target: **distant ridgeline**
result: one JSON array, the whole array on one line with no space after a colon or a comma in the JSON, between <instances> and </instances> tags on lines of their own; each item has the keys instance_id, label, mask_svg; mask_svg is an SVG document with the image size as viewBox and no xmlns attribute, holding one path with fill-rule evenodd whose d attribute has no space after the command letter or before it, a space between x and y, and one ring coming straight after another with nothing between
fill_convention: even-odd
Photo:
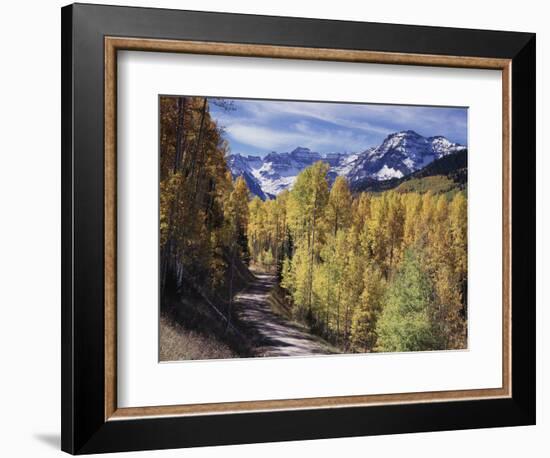
<instances>
[{"instance_id":1,"label":"distant ridgeline","mask_svg":"<svg viewBox=\"0 0 550 458\"><path fill-rule=\"evenodd\" d=\"M271 153L264 157L231 155L222 131L210 115L210 104L230 109L214 98L160 97L160 282L161 312L164 321L201 334L201 339L184 338L200 347L211 347L209 358L229 354L249 356L265 343L242 336L250 328L242 323L233 305L237 292L257 280L248 268L277 277L286 314L344 352L443 350L467 348L467 192L467 149L440 136L426 138L410 130L391 134L378 146L356 154L338 153L323 155L302 147L286 153ZM161 342L181 342L161 332ZM186 354L183 358L194 359L197 354Z\"/></svg>"},{"instance_id":2,"label":"distant ridgeline","mask_svg":"<svg viewBox=\"0 0 550 458\"><path fill-rule=\"evenodd\" d=\"M455 188L461 190L465 189L467 184L467 157L468 151L465 149L455 153L441 158L434 161L424 168L401 178L393 178L381 181L370 179L354 183L351 188L355 192L380 192L393 189L399 192L418 192L422 193L430 190L436 193L445 192Z\"/></svg>"},{"instance_id":3,"label":"distant ridgeline","mask_svg":"<svg viewBox=\"0 0 550 458\"><path fill-rule=\"evenodd\" d=\"M367 191L376 192L396 188L404 184L398 191L415 191L424 192L431 189L435 192L445 192L456 187L463 188L467 180L467 147L454 143L441 136L425 137L411 130L391 134L377 147L369 148L359 153L330 153L322 155L307 148L299 147L290 152L272 152L263 157L251 155L245 156L238 154L229 155L226 159L234 179L243 177L251 193L264 200L273 198L285 189L291 189L299 173L320 160L328 165L327 177L331 186L337 176L344 176L353 192ZM436 176L440 178L423 179Z\"/></svg>"}]
</instances>

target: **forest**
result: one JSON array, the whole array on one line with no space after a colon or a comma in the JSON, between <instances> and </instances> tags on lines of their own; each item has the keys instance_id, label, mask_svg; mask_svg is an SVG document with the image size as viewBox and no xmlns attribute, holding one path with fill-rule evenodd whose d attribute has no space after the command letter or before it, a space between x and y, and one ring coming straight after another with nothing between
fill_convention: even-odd
<instances>
[{"instance_id":1,"label":"forest","mask_svg":"<svg viewBox=\"0 0 550 458\"><path fill-rule=\"evenodd\" d=\"M450 186L406 186L380 192L352 192L345 178L340 176L330 183L327 164L320 161L301 171L290 191L285 190L272 200L253 199L242 176L233 179L225 160L229 147L220 128L210 116L209 105L219 103L218 108L232 110L228 102L202 97L160 97L160 239L161 359L191 359L267 355L254 347L273 348L273 343L258 338L260 326L247 323L246 303L259 295L245 296L260 279L274 279L267 294L269 311L257 316L277 320L278 326L312 336L333 352L391 352L461 349L467 348L467 196L464 190Z\"/></svg>"}]
</instances>

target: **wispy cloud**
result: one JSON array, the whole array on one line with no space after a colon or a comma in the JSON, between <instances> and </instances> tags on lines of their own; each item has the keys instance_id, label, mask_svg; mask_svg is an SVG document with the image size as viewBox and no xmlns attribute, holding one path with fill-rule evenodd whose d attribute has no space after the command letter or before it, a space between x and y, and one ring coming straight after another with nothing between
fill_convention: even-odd
<instances>
[{"instance_id":1,"label":"wispy cloud","mask_svg":"<svg viewBox=\"0 0 550 458\"><path fill-rule=\"evenodd\" d=\"M312 128L304 124L295 125L294 130L290 129L286 130L242 123L234 123L225 128L227 135L239 143L255 147L259 153L273 151L289 151L298 146L304 146L320 152L352 151L363 150L367 139L348 130L328 130Z\"/></svg>"},{"instance_id":2,"label":"wispy cloud","mask_svg":"<svg viewBox=\"0 0 550 458\"><path fill-rule=\"evenodd\" d=\"M225 128L225 134L233 151L248 154L264 154L270 151L288 151L298 146L304 146L323 153L329 152L360 151L378 144L389 134L396 131L412 129L425 136L436 135L443 135L454 141L464 144L467 142L467 110L462 108L452 108L334 103L251 100L234 100L235 111L226 111L212 104L211 113L218 123Z\"/></svg>"},{"instance_id":3,"label":"wispy cloud","mask_svg":"<svg viewBox=\"0 0 550 458\"><path fill-rule=\"evenodd\" d=\"M226 128L226 132L233 138L239 142L253 146L261 150L278 150L285 147L289 144L299 144L306 138L302 134L289 131L276 130L261 126L241 123L234 123Z\"/></svg>"},{"instance_id":4,"label":"wispy cloud","mask_svg":"<svg viewBox=\"0 0 550 458\"><path fill-rule=\"evenodd\" d=\"M347 128L353 128L378 133L385 133L388 131L383 128L372 124L365 119L361 119L364 112L362 105L308 102L268 102L262 103L251 101L243 102L243 107L247 110L259 120L272 120L281 117L299 117L307 120L307 118L324 122Z\"/></svg>"}]
</instances>

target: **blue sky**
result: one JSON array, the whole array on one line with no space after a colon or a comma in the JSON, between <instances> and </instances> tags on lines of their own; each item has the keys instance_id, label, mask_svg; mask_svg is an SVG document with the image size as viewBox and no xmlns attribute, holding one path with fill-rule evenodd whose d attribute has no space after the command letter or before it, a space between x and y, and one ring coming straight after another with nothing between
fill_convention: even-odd
<instances>
[{"instance_id":1,"label":"blue sky","mask_svg":"<svg viewBox=\"0 0 550 458\"><path fill-rule=\"evenodd\" d=\"M424 136L442 135L454 142L467 145L467 109L461 108L431 107L314 102L272 101L245 99L216 99L219 100L232 100L233 110L225 110L217 104L215 99L210 99L210 113L220 126L224 127L224 136L228 140L232 153L250 154L262 156L272 151L282 152L290 151L299 146L306 147L321 153L336 152L360 152L371 146L378 146L389 133L405 130L413 130Z\"/></svg>"}]
</instances>

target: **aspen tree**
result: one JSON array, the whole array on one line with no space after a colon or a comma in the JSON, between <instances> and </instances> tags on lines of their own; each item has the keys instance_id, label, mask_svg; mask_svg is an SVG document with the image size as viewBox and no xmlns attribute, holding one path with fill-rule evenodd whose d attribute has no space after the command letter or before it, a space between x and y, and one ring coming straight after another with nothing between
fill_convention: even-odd
<instances>
[{"instance_id":1,"label":"aspen tree","mask_svg":"<svg viewBox=\"0 0 550 458\"><path fill-rule=\"evenodd\" d=\"M371 263L366 268L363 275L363 281L364 287L358 303L353 313L351 331L351 337L353 348L357 351L371 351L376 347L377 341L377 324L378 318L382 309L386 283L380 271L375 265Z\"/></svg>"},{"instance_id":2,"label":"aspen tree","mask_svg":"<svg viewBox=\"0 0 550 458\"><path fill-rule=\"evenodd\" d=\"M335 236L338 230L349 227L351 223L351 209L352 197L346 180L343 176L338 176L335 181L330 192L327 206L325 216L330 233Z\"/></svg>"},{"instance_id":3,"label":"aspen tree","mask_svg":"<svg viewBox=\"0 0 550 458\"><path fill-rule=\"evenodd\" d=\"M298 176L291 192L288 212L290 224L293 230L296 244L301 247L305 244L307 249L308 257L306 265L307 275L307 284L305 302L310 318L312 311L312 288L314 264L318 253L318 225L323 216L329 193L326 175L328 171L328 164L319 161L301 172Z\"/></svg>"}]
</instances>

